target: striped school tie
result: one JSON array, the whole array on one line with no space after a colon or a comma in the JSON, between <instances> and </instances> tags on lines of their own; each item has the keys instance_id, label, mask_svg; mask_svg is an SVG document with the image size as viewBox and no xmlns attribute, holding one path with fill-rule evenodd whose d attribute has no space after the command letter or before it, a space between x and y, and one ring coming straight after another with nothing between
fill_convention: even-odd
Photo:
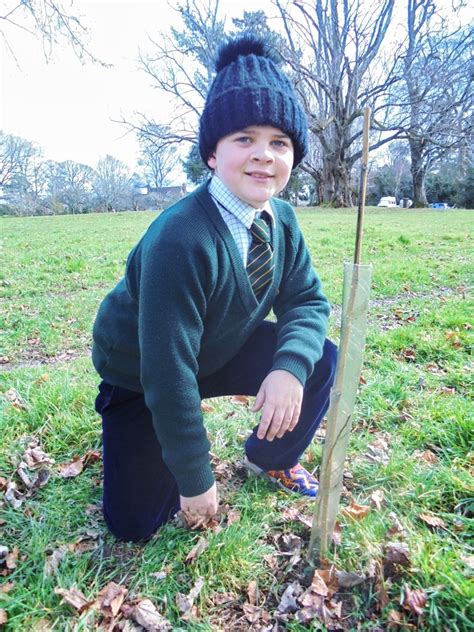
<instances>
[{"instance_id":1,"label":"striped school tie","mask_svg":"<svg viewBox=\"0 0 474 632\"><path fill-rule=\"evenodd\" d=\"M274 267L273 252L270 240L270 228L266 220L262 218L255 218L250 230L252 236L252 240L250 245L246 269L251 283L252 288L257 298L271 281Z\"/></svg>"}]
</instances>

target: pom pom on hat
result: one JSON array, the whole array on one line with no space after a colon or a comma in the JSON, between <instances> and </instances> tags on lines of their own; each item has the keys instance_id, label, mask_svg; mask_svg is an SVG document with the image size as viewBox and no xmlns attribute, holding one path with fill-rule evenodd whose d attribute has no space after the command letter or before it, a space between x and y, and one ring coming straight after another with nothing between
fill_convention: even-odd
<instances>
[{"instance_id":1,"label":"pom pom on hat","mask_svg":"<svg viewBox=\"0 0 474 632\"><path fill-rule=\"evenodd\" d=\"M235 40L230 41L222 46L219 50L217 59L215 65L216 72L219 72L226 66L237 60L239 56L244 56L252 54L262 57L267 57L277 63L277 58L268 50L266 43L262 40L251 35L247 35Z\"/></svg>"},{"instance_id":2,"label":"pom pom on hat","mask_svg":"<svg viewBox=\"0 0 474 632\"><path fill-rule=\"evenodd\" d=\"M292 139L294 148L294 168L300 163L307 150L307 119L293 87L287 77L279 68L277 58L269 51L265 42L259 38L247 35L224 44L219 51L216 66L217 74L210 88L200 121L199 138L199 148L201 157L206 164L220 139L229 134L252 125L269 125L280 129Z\"/></svg>"}]
</instances>

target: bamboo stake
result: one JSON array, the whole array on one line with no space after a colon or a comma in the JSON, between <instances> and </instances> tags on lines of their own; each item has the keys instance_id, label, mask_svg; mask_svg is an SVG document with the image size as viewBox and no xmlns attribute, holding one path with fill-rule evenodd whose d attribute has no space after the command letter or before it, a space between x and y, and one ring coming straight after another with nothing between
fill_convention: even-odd
<instances>
[{"instance_id":1,"label":"bamboo stake","mask_svg":"<svg viewBox=\"0 0 474 632\"><path fill-rule=\"evenodd\" d=\"M362 232L365 204L367 180L369 145L370 111L369 107L364 107L363 134L363 146L361 163L360 186L359 191L358 210L356 234L356 241L354 257L354 264L360 264L360 258L362 238Z\"/></svg>"},{"instance_id":2,"label":"bamboo stake","mask_svg":"<svg viewBox=\"0 0 474 632\"><path fill-rule=\"evenodd\" d=\"M366 107L364 111L363 148L361 163L360 185L356 234L356 242L349 299L345 313L347 317L342 327L335 381L331 393L331 397L320 478L320 489L314 517L309 549L309 557L311 561L316 548L319 558L324 558L334 529L337 510L339 503L342 486L343 469L352 418L352 410L346 412L347 417L341 423L343 387L347 378L346 363L351 340L352 321L359 282L359 268L362 238L362 232L366 190L369 144L370 108ZM357 383L351 384L355 397L360 372L360 366L356 375L352 376ZM333 456L336 446L343 452L343 458L339 453L335 468ZM361 341L362 349L365 341Z\"/></svg>"}]
</instances>

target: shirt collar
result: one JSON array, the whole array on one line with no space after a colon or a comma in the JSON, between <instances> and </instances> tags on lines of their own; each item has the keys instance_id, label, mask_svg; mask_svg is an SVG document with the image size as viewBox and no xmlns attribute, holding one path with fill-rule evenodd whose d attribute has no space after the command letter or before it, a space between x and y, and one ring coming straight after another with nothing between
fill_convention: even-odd
<instances>
[{"instance_id":1,"label":"shirt collar","mask_svg":"<svg viewBox=\"0 0 474 632\"><path fill-rule=\"evenodd\" d=\"M262 211L266 211L269 215L273 224L275 220L273 211L268 201L260 208L256 209L248 204L232 193L219 177L214 174L211 179L209 186L209 193L219 204L236 217L249 229L254 221L255 217L259 216Z\"/></svg>"}]
</instances>

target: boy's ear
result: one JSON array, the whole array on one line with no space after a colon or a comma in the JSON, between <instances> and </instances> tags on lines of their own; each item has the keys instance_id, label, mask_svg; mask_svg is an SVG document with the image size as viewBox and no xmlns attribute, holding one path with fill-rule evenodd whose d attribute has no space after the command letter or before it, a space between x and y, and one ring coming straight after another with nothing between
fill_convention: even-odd
<instances>
[{"instance_id":1,"label":"boy's ear","mask_svg":"<svg viewBox=\"0 0 474 632\"><path fill-rule=\"evenodd\" d=\"M215 153L212 153L209 157L207 161L207 164L210 169L213 170L215 169L217 163L216 162L216 157Z\"/></svg>"}]
</instances>

